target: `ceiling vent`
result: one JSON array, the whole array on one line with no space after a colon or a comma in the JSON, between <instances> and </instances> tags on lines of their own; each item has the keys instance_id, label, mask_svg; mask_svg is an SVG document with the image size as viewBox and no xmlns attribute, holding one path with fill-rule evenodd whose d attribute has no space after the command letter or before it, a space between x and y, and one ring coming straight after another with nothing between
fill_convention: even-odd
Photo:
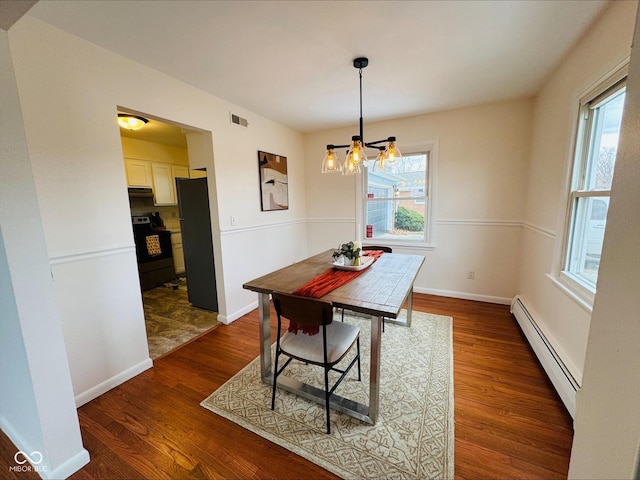
<instances>
[{"instance_id":1,"label":"ceiling vent","mask_svg":"<svg viewBox=\"0 0 640 480\"><path fill-rule=\"evenodd\" d=\"M230 112L230 119L232 124L238 125L244 127L248 127L248 120Z\"/></svg>"}]
</instances>

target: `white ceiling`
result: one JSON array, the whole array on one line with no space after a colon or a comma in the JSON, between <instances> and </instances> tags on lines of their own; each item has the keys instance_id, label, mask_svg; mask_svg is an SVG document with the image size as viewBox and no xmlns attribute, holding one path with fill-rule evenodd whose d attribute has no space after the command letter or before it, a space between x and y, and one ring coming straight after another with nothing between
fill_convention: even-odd
<instances>
[{"instance_id":1,"label":"white ceiling","mask_svg":"<svg viewBox=\"0 0 640 480\"><path fill-rule=\"evenodd\" d=\"M363 115L366 122L533 95L606 4L605 0L389 1L113 1L49 1L38 2L27 14L150 67L302 132L357 123L358 113L358 71L352 65L353 58L366 55L371 62L363 72Z\"/></svg>"}]
</instances>

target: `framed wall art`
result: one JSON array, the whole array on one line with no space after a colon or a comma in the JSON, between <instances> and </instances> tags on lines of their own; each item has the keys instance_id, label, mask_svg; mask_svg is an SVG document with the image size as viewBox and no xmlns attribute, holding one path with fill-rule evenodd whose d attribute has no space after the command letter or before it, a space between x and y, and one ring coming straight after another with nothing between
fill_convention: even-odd
<instances>
[{"instance_id":1,"label":"framed wall art","mask_svg":"<svg viewBox=\"0 0 640 480\"><path fill-rule=\"evenodd\" d=\"M258 161L260 182L261 202L261 211L285 210L289 208L288 193L287 158L283 156L260 151L258 151Z\"/></svg>"}]
</instances>

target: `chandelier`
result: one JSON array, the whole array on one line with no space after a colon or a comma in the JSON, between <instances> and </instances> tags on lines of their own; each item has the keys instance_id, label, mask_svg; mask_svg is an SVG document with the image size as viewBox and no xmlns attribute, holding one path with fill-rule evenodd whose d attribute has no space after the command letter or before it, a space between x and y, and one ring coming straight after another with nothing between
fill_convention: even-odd
<instances>
[{"instance_id":1,"label":"chandelier","mask_svg":"<svg viewBox=\"0 0 640 480\"><path fill-rule=\"evenodd\" d=\"M362 104L362 69L368 65L368 58L364 57L358 57L353 60L353 66L359 70L360 115L359 122L359 135L354 135L350 144L340 145L328 144L326 153L322 163L322 173L341 173L344 175L356 174L361 172L361 166L367 166L368 159L366 153L366 148L377 149L378 153L372 165L373 169L379 168L383 170L387 162L392 162L401 157L401 153L395 143L396 137L392 136L385 139L369 142L364 142L363 129ZM348 148L345 160L341 162L336 154L335 150L340 148ZM380 145L386 142L386 146Z\"/></svg>"}]
</instances>

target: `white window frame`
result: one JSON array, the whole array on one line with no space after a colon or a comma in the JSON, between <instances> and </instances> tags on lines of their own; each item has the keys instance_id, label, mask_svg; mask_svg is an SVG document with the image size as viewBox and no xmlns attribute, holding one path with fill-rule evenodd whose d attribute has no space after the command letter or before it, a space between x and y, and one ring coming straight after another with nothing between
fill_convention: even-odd
<instances>
[{"instance_id":1,"label":"white window frame","mask_svg":"<svg viewBox=\"0 0 640 480\"><path fill-rule=\"evenodd\" d=\"M425 196L426 200L425 215L425 228L423 238L419 240L384 239L366 238L366 227L365 223L367 200L367 173L364 168L356 185L356 199L357 205L356 212L357 234L362 241L364 245L383 245L392 247L433 250L435 246L434 217L435 219L437 183L435 174L437 170L438 144L437 140L416 144L397 144L403 155L419 154L423 153L427 155L427 166L425 174Z\"/></svg>"},{"instance_id":2,"label":"white window frame","mask_svg":"<svg viewBox=\"0 0 640 480\"><path fill-rule=\"evenodd\" d=\"M610 197L610 190L585 190L586 172L588 167L590 147L590 129L592 125L592 118L590 114L590 107L599 103L625 86L628 69L628 64L626 63L581 96L579 102L578 121L574 137L573 152L566 196L566 209L564 219L561 254L553 281L587 310L591 311L595 294L595 287L586 282L579 276L569 271L568 265L573 233L574 212L580 199L592 197Z\"/></svg>"}]
</instances>

